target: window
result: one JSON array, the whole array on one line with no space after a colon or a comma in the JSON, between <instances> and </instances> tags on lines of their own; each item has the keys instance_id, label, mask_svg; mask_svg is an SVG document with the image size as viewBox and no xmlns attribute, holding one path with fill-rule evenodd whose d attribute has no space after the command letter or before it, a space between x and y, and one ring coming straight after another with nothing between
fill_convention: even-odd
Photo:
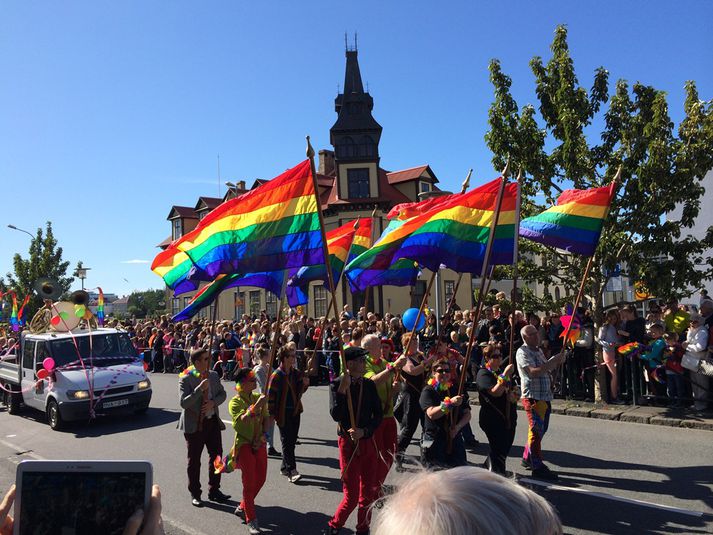
<instances>
[{"instance_id":1,"label":"window","mask_svg":"<svg viewBox=\"0 0 713 535\"><path fill-rule=\"evenodd\" d=\"M183 221L179 218L173 220L172 225L172 239L175 240L181 237L183 232L182 222Z\"/></svg>"},{"instance_id":2,"label":"window","mask_svg":"<svg viewBox=\"0 0 713 535\"><path fill-rule=\"evenodd\" d=\"M432 185L428 182L421 181L420 184L420 191L421 193L430 192L432 191Z\"/></svg>"},{"instance_id":3,"label":"window","mask_svg":"<svg viewBox=\"0 0 713 535\"><path fill-rule=\"evenodd\" d=\"M319 317L326 316L327 310L327 292L326 288L322 285L317 285L313 287L313 298L315 309L315 317Z\"/></svg>"},{"instance_id":4,"label":"window","mask_svg":"<svg viewBox=\"0 0 713 535\"><path fill-rule=\"evenodd\" d=\"M375 143L371 136L367 135L361 136L360 143L358 149L359 156L368 158L373 157L376 155Z\"/></svg>"},{"instance_id":5,"label":"window","mask_svg":"<svg viewBox=\"0 0 713 535\"><path fill-rule=\"evenodd\" d=\"M272 318L277 316L278 303L278 299L276 295L271 292L267 291L266 294L266 311L269 317Z\"/></svg>"},{"instance_id":6,"label":"window","mask_svg":"<svg viewBox=\"0 0 713 535\"><path fill-rule=\"evenodd\" d=\"M555 287L555 300L558 301L561 299L561 292L559 287Z\"/></svg>"},{"instance_id":7,"label":"window","mask_svg":"<svg viewBox=\"0 0 713 535\"><path fill-rule=\"evenodd\" d=\"M199 215L199 220L201 220L210 212L207 210L203 210Z\"/></svg>"},{"instance_id":8,"label":"window","mask_svg":"<svg viewBox=\"0 0 713 535\"><path fill-rule=\"evenodd\" d=\"M340 158L350 158L356 156L356 148L353 140L350 136L346 136L339 141L336 147L337 157Z\"/></svg>"},{"instance_id":9,"label":"window","mask_svg":"<svg viewBox=\"0 0 713 535\"><path fill-rule=\"evenodd\" d=\"M444 281L445 306L447 308L453 297L455 289L455 281Z\"/></svg>"},{"instance_id":10,"label":"window","mask_svg":"<svg viewBox=\"0 0 713 535\"><path fill-rule=\"evenodd\" d=\"M257 317L260 313L260 291L250 291L249 294L249 315Z\"/></svg>"},{"instance_id":11,"label":"window","mask_svg":"<svg viewBox=\"0 0 713 535\"><path fill-rule=\"evenodd\" d=\"M369 179L369 169L365 168L347 169L348 191L348 199L356 199L369 198L370 196Z\"/></svg>"},{"instance_id":12,"label":"window","mask_svg":"<svg viewBox=\"0 0 713 535\"><path fill-rule=\"evenodd\" d=\"M416 283L411 292L411 308L420 308L426 289L426 285L425 281L417 280Z\"/></svg>"},{"instance_id":13,"label":"window","mask_svg":"<svg viewBox=\"0 0 713 535\"><path fill-rule=\"evenodd\" d=\"M34 367L33 359L34 359L35 346L36 342L27 340L26 339L23 350L22 363L22 367L28 369L33 369Z\"/></svg>"},{"instance_id":14,"label":"window","mask_svg":"<svg viewBox=\"0 0 713 535\"><path fill-rule=\"evenodd\" d=\"M191 298L189 297L183 297L183 309L184 309L189 305Z\"/></svg>"},{"instance_id":15,"label":"window","mask_svg":"<svg viewBox=\"0 0 713 535\"><path fill-rule=\"evenodd\" d=\"M173 297L171 302L171 306L172 316L174 316L178 314L181 310L180 305L180 298Z\"/></svg>"},{"instance_id":16,"label":"window","mask_svg":"<svg viewBox=\"0 0 713 535\"><path fill-rule=\"evenodd\" d=\"M245 292L234 292L235 306L235 318L239 320L245 313Z\"/></svg>"}]
</instances>

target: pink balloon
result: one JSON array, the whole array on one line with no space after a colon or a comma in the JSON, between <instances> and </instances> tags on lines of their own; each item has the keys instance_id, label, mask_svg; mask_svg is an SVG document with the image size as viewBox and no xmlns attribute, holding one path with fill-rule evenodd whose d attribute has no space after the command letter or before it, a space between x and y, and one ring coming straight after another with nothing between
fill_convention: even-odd
<instances>
[{"instance_id":1,"label":"pink balloon","mask_svg":"<svg viewBox=\"0 0 713 535\"><path fill-rule=\"evenodd\" d=\"M45 369L39 369L36 374L39 380L40 379L44 379L48 377L49 376L49 372Z\"/></svg>"},{"instance_id":2,"label":"pink balloon","mask_svg":"<svg viewBox=\"0 0 713 535\"><path fill-rule=\"evenodd\" d=\"M55 361L50 357L48 357L43 360L43 365L44 369L50 372L55 368Z\"/></svg>"}]
</instances>

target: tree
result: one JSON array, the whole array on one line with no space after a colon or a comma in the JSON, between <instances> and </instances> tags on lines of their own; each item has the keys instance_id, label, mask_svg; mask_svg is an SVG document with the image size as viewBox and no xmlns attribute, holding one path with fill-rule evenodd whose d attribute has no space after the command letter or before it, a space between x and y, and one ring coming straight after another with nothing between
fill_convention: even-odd
<instances>
[{"instance_id":1,"label":"tree","mask_svg":"<svg viewBox=\"0 0 713 535\"><path fill-rule=\"evenodd\" d=\"M163 290L147 290L145 291L135 291L131 293L128 299L128 311L129 315L141 318L154 316L165 313L165 294Z\"/></svg>"},{"instance_id":2,"label":"tree","mask_svg":"<svg viewBox=\"0 0 713 535\"><path fill-rule=\"evenodd\" d=\"M699 240L685 234L687 228L691 228L699 211L703 177L713 166L713 102L699 100L695 82L686 82L685 116L675 133L664 92L638 82L630 86L626 80L618 80L610 97L608 73L602 66L595 70L591 89L587 90L579 84L567 43L567 27L558 25L551 48L552 56L546 64L537 56L529 63L535 78L535 93L539 104L537 110L529 104L520 109L510 93L511 80L503 71L497 58L490 63L490 80L494 87L494 100L489 109L489 130L485 137L492 152L494 168L502 168L509 157L511 169L521 169L523 176L523 218L545 208L534 201L539 193L550 205L561 190L573 187L582 189L609 185L620 165L622 170L617 195L604 228L585 290L599 317L608 273L619 263L628 266L625 275L645 283L657 297L682 296L687 289L713 277L713 263L705 251L713 245L713 227L709 228L704 239ZM554 250L520 239L521 260L519 269L522 280L564 285L567 294L560 301L571 300L577 290L587 259ZM589 135L599 124L603 126L598 140ZM670 213L677 207L682 207L682 215L675 219ZM542 266L531 261L534 257L542 258Z\"/></svg>"},{"instance_id":3,"label":"tree","mask_svg":"<svg viewBox=\"0 0 713 535\"><path fill-rule=\"evenodd\" d=\"M70 262L62 260L63 249L58 246L52 230L52 224L48 220L45 230L38 228L35 236L31 240L29 250L29 258L25 259L18 253L14 254L13 261L14 273L6 273L7 282L0 280L0 285L16 291L19 301L26 295L32 296L25 309L24 317L29 321L37 310L42 306L42 300L34 291L34 284L39 279L45 277L55 280L58 284L63 294L67 293L74 279L66 276Z\"/></svg>"}]
</instances>

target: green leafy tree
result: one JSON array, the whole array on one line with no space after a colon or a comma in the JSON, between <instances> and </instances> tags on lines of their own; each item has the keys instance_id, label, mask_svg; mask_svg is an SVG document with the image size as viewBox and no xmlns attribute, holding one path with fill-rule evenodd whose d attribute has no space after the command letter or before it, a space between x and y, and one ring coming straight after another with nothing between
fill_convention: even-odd
<instances>
[{"instance_id":1,"label":"green leafy tree","mask_svg":"<svg viewBox=\"0 0 713 535\"><path fill-rule=\"evenodd\" d=\"M129 315L141 318L156 316L165 313L165 294L163 290L158 290L135 291L130 294L128 300L128 311Z\"/></svg>"},{"instance_id":2,"label":"green leafy tree","mask_svg":"<svg viewBox=\"0 0 713 535\"><path fill-rule=\"evenodd\" d=\"M48 221L44 230L39 228L30 243L28 258L24 258L18 253L14 254L13 261L14 273L7 273L6 281L0 280L0 285L16 291L19 302L26 294L32 296L25 309L25 318L29 321L37 310L42 306L42 301L34 291L34 284L39 279L45 277L55 280L61 289L63 294L67 293L74 279L66 274L70 261L62 261L63 249L57 245L57 241L53 233L52 224Z\"/></svg>"},{"instance_id":3,"label":"green leafy tree","mask_svg":"<svg viewBox=\"0 0 713 535\"><path fill-rule=\"evenodd\" d=\"M702 240L687 235L699 212L703 177L713 166L713 102L700 100L693 80L686 83L685 116L676 130L670 117L665 93L645 84L618 80L610 96L608 72L602 67L595 70L591 89L580 86L568 46L566 26L557 26L551 48L552 56L545 64L539 56L529 62L535 78L535 90L538 106L526 105L520 108L510 93L511 79L503 71L499 60L492 60L489 68L495 96L489 110L489 130L485 137L491 151L495 168L502 168L509 157L511 168L523 172L523 217L536 213L553 203L562 189L600 187L611 183L619 166L622 171L615 200L604 228L585 290L599 318L608 273L618 262L628 267L625 274L646 284L653 294L659 297L679 296L713 276L712 258L705 253L713 244L713 226ZM526 240L520 240L520 277L526 281L563 286L566 291L560 302L573 300L588 259L547 248ZM539 300L527 295L530 306L543 310L552 305L552 298L547 294ZM677 207L682 208L680 218L670 214ZM508 268L499 270L499 276L507 276Z\"/></svg>"}]
</instances>

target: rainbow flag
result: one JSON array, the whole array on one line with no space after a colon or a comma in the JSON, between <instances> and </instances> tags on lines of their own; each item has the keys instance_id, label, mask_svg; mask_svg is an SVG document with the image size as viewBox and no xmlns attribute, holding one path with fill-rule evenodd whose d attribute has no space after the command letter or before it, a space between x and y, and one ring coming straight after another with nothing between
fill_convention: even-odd
<instances>
[{"instance_id":1,"label":"rainbow flag","mask_svg":"<svg viewBox=\"0 0 713 535\"><path fill-rule=\"evenodd\" d=\"M11 292L12 298L12 308L10 320L9 322L12 328L12 330L16 332L19 331L20 325L18 318L18 308L17 297L14 291Z\"/></svg>"},{"instance_id":2,"label":"rainbow flag","mask_svg":"<svg viewBox=\"0 0 713 535\"><path fill-rule=\"evenodd\" d=\"M267 272L247 274L218 275L214 281L206 285L197 292L190 301L186 308L177 314L171 319L174 321L183 321L192 317L202 309L214 303L219 295L224 290L240 286L251 286L264 288L279 296L281 289L283 276L281 271Z\"/></svg>"},{"instance_id":3,"label":"rainbow flag","mask_svg":"<svg viewBox=\"0 0 713 535\"><path fill-rule=\"evenodd\" d=\"M341 275L356 234L362 220L352 220L326 233L329 256L329 262L331 267L333 280L336 285ZM327 282L327 273L324 265L316 265L303 267L290 273L287 295L289 305L293 307L305 304L309 301L308 290L310 282L319 280Z\"/></svg>"},{"instance_id":4,"label":"rainbow flag","mask_svg":"<svg viewBox=\"0 0 713 535\"><path fill-rule=\"evenodd\" d=\"M280 270L324 263L318 207L308 159L300 164L258 187L242 195L224 202L202 219L196 228L175 242L176 249L185 252L194 265L200 277L204 275L213 278L220 274L246 273ZM171 263L176 267L179 258Z\"/></svg>"},{"instance_id":5,"label":"rainbow flag","mask_svg":"<svg viewBox=\"0 0 713 535\"><path fill-rule=\"evenodd\" d=\"M586 256L592 256L598 244L604 221L607 216L614 193L614 183L609 186L584 190L573 189L562 192L558 198L556 205L535 216L522 219L520 223L519 236L543 244Z\"/></svg>"},{"instance_id":6,"label":"rainbow flag","mask_svg":"<svg viewBox=\"0 0 713 535\"><path fill-rule=\"evenodd\" d=\"M349 253L347 264L370 248L372 245L373 219L370 217L366 218L359 218L358 223L358 227L354 236Z\"/></svg>"},{"instance_id":7,"label":"rainbow flag","mask_svg":"<svg viewBox=\"0 0 713 535\"><path fill-rule=\"evenodd\" d=\"M198 289L200 279L208 281L214 279L206 276L201 276L186 253L177 249L174 242L168 248L157 255L154 260L151 266L152 271L163 278L166 285L174 291L174 295L178 295Z\"/></svg>"},{"instance_id":8,"label":"rainbow flag","mask_svg":"<svg viewBox=\"0 0 713 535\"><path fill-rule=\"evenodd\" d=\"M31 296L29 294L24 297L24 298L17 314L17 319L20 325L21 326L25 326L26 322L26 318L24 314L24 312L25 308L29 301Z\"/></svg>"},{"instance_id":9,"label":"rainbow flag","mask_svg":"<svg viewBox=\"0 0 713 535\"><path fill-rule=\"evenodd\" d=\"M491 225L495 211L498 192L502 179L498 178L469 192L445 196L428 209L405 220L393 219L373 247L355 259L347 266L345 273L353 289L362 290L372 285L379 272L387 270L401 259L408 259L434 271L443 265L458 272L479 272L482 268ZM492 251L491 264L496 265L509 264L513 261L515 211L517 183L508 183L505 188Z\"/></svg>"}]
</instances>

